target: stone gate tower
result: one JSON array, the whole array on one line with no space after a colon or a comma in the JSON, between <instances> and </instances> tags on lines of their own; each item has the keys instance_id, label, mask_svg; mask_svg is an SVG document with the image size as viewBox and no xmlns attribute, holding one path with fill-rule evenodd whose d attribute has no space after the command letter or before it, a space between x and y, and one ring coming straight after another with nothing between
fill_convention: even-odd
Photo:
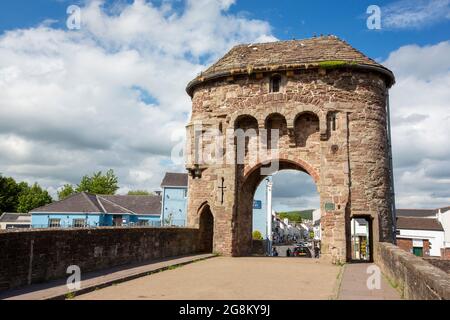
<instances>
[{"instance_id":1,"label":"stone gate tower","mask_svg":"<svg viewBox=\"0 0 450 320\"><path fill-rule=\"evenodd\" d=\"M189 178L188 225L199 228L205 241L204 249L235 256L249 255L252 248L252 209L254 192L266 173L263 169L274 164L276 169L295 169L308 173L314 180L320 195L322 239L322 254L335 262L349 260L351 256L350 222L353 217L363 217L370 221L372 250L381 241L393 242L393 229L392 190L388 114L388 90L395 81L392 72L333 35L309 39L236 46L212 66L188 84L187 91L192 98L193 108L191 123L187 126L188 138L188 153L187 168L191 174ZM237 162L237 148L220 143L220 150L235 156L233 160L219 163L200 162L195 150L199 147L199 138L212 128L218 135L237 129L259 135L266 130L279 129L279 141L275 147L269 138L266 147L278 151L251 162L254 151L249 148L250 140L259 138L249 134L245 141L244 163ZM218 141L209 140L211 145L219 145ZM209 143L203 140L202 149Z\"/></svg>"}]
</instances>

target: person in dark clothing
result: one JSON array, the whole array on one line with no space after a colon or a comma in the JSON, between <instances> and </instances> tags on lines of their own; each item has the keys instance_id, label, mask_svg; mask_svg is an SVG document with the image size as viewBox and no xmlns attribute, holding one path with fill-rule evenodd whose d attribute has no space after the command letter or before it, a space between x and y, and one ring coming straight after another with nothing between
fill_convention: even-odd
<instances>
[{"instance_id":1,"label":"person in dark clothing","mask_svg":"<svg viewBox=\"0 0 450 320\"><path fill-rule=\"evenodd\" d=\"M317 246L316 245L314 249L315 257L315 258L319 258L320 256L320 248Z\"/></svg>"},{"instance_id":2,"label":"person in dark clothing","mask_svg":"<svg viewBox=\"0 0 450 320\"><path fill-rule=\"evenodd\" d=\"M289 257L291 257L291 251L289 247L286 252L286 256Z\"/></svg>"},{"instance_id":3,"label":"person in dark clothing","mask_svg":"<svg viewBox=\"0 0 450 320\"><path fill-rule=\"evenodd\" d=\"M277 257L278 255L278 253L276 247L273 247L272 254L272 256Z\"/></svg>"}]
</instances>

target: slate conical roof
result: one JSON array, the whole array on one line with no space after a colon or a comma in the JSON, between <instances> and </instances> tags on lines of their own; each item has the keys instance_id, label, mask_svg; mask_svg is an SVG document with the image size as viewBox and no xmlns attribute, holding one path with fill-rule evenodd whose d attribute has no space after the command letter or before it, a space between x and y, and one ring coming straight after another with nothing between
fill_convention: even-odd
<instances>
[{"instance_id":1,"label":"slate conical roof","mask_svg":"<svg viewBox=\"0 0 450 320\"><path fill-rule=\"evenodd\" d=\"M191 96L195 86L203 82L232 75L257 72L272 71L278 71L294 69L303 69L316 66L319 67L322 63L331 62L345 64L349 67L357 69L365 69L381 73L386 79L387 85L390 86L395 82L394 74L388 69L362 53L344 41L335 36L324 36L314 38L299 40L282 41L266 43L238 45L234 47L224 56L188 84L187 91Z\"/></svg>"}]
</instances>

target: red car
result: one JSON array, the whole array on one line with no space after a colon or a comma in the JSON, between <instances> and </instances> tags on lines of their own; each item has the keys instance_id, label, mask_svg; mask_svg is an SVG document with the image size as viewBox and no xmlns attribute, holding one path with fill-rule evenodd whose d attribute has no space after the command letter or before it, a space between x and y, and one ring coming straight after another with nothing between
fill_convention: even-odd
<instances>
[{"instance_id":1,"label":"red car","mask_svg":"<svg viewBox=\"0 0 450 320\"><path fill-rule=\"evenodd\" d=\"M293 256L295 257L299 257L312 258L312 255L310 250L306 247L296 247L293 252Z\"/></svg>"}]
</instances>

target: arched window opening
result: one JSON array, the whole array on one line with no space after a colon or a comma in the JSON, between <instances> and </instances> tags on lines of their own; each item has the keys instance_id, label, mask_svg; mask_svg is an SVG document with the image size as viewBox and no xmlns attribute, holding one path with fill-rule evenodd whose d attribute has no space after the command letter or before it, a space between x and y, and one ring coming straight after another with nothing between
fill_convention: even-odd
<instances>
[{"instance_id":1,"label":"arched window opening","mask_svg":"<svg viewBox=\"0 0 450 320\"><path fill-rule=\"evenodd\" d=\"M278 144L283 143L283 137L287 136L288 132L287 126L287 122L284 116L280 114L276 113L268 116L265 122L265 128L267 131L267 149L274 149L278 148ZM276 137L278 137L278 141L276 141Z\"/></svg>"},{"instance_id":2,"label":"arched window opening","mask_svg":"<svg viewBox=\"0 0 450 320\"><path fill-rule=\"evenodd\" d=\"M254 147L257 142L258 132L258 124L257 120L253 117L249 115L242 115L236 120L235 125L235 131L236 129L235 138L235 143L238 149L238 159L240 154L244 150L241 150L242 146L240 146L242 137L238 136L242 134L246 135L243 137L245 142L245 155L247 155L251 147ZM251 146L250 143L252 140L253 144ZM243 130L240 132L236 130Z\"/></svg>"},{"instance_id":3,"label":"arched window opening","mask_svg":"<svg viewBox=\"0 0 450 320\"><path fill-rule=\"evenodd\" d=\"M296 145L298 147L305 147L308 141L315 139L313 138L319 139L320 124L319 119L315 114L309 113L303 113L296 118L294 129Z\"/></svg>"}]
</instances>

